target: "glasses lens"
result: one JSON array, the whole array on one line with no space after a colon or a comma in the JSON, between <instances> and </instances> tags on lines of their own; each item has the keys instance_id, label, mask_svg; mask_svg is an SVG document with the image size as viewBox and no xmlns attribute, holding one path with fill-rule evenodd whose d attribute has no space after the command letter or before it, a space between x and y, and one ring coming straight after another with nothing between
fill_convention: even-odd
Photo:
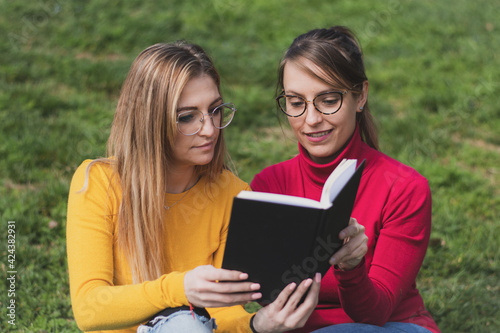
<instances>
[{"instance_id":1,"label":"glasses lens","mask_svg":"<svg viewBox=\"0 0 500 333\"><path fill-rule=\"evenodd\" d=\"M197 110L191 110L189 111L183 111L177 115L177 120L178 128L180 132L186 135L192 135L197 133L201 128L203 123L202 122L203 115L201 111Z\"/></svg>"},{"instance_id":2,"label":"glasses lens","mask_svg":"<svg viewBox=\"0 0 500 333\"><path fill-rule=\"evenodd\" d=\"M234 105L230 103L226 103L219 106L214 109L212 113L212 120L215 127L220 129L224 128L229 125L229 124L232 120L234 116L236 109Z\"/></svg>"},{"instance_id":3,"label":"glasses lens","mask_svg":"<svg viewBox=\"0 0 500 333\"><path fill-rule=\"evenodd\" d=\"M293 117L301 115L305 110L306 101L301 97L289 95L283 95L278 98L278 103L282 111L286 114Z\"/></svg>"},{"instance_id":4,"label":"glasses lens","mask_svg":"<svg viewBox=\"0 0 500 333\"><path fill-rule=\"evenodd\" d=\"M342 104L342 94L337 92L330 92L323 94L319 95L315 98L314 103L315 107L321 112L325 114L331 114L337 112L340 108Z\"/></svg>"}]
</instances>

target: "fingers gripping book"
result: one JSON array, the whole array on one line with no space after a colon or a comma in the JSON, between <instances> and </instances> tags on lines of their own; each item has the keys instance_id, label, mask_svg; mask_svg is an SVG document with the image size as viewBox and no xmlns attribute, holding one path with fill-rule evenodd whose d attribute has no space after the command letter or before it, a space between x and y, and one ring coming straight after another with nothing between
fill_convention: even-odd
<instances>
[{"instance_id":1,"label":"fingers gripping book","mask_svg":"<svg viewBox=\"0 0 500 333\"><path fill-rule=\"evenodd\" d=\"M249 281L260 283L263 296L258 302L264 304L274 301L284 287L292 282L299 284L302 280L313 277L317 271L324 275L329 269L329 258L342 246L342 242L338 237L339 232L348 225L352 211L365 161L356 168L357 159L345 159L334 170L325 183L320 201L287 195L247 191L240 192L234 199L222 268L238 270L249 274Z\"/></svg>"}]
</instances>

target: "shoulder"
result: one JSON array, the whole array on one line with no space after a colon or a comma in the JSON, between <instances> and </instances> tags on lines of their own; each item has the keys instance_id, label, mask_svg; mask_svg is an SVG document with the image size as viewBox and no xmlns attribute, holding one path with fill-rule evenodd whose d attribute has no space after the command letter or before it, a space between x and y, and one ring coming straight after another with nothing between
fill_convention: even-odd
<instances>
[{"instance_id":1,"label":"shoulder","mask_svg":"<svg viewBox=\"0 0 500 333\"><path fill-rule=\"evenodd\" d=\"M112 164L114 159L107 159L103 158L101 159L93 159L95 160L90 159L84 160L77 168L75 172L74 177L80 175L81 173L92 172L92 174L103 173L110 174L113 172L113 168Z\"/></svg>"},{"instance_id":2,"label":"shoulder","mask_svg":"<svg viewBox=\"0 0 500 333\"><path fill-rule=\"evenodd\" d=\"M383 153L374 150L368 154L363 155L367 162L361 180L357 201L355 208L358 215L367 214L379 221L378 229L390 225L397 225L404 222L409 226L415 225L422 226L430 225L431 218L432 198L430 188L426 178L413 168Z\"/></svg>"},{"instance_id":3,"label":"shoulder","mask_svg":"<svg viewBox=\"0 0 500 333\"><path fill-rule=\"evenodd\" d=\"M121 191L118 180L118 177L114 177L114 169L109 160L84 160L76 170L73 176L68 196L68 221L73 221L92 214L100 216L104 215L115 215L118 210L121 198Z\"/></svg>"},{"instance_id":4,"label":"shoulder","mask_svg":"<svg viewBox=\"0 0 500 333\"><path fill-rule=\"evenodd\" d=\"M381 152L377 152L372 155L373 157L365 170L363 177L365 177L366 172L366 178L380 189L381 191L384 187L389 189L392 193L409 192L417 191L422 194L423 191L425 193L430 192L427 179L415 169Z\"/></svg>"},{"instance_id":5,"label":"shoulder","mask_svg":"<svg viewBox=\"0 0 500 333\"><path fill-rule=\"evenodd\" d=\"M267 167L262 170L254 176L254 178L250 184L253 190L267 192L279 192L278 188L282 188L287 179L290 179L289 175L293 173L297 170L299 164L297 155L296 157Z\"/></svg>"},{"instance_id":6,"label":"shoulder","mask_svg":"<svg viewBox=\"0 0 500 333\"><path fill-rule=\"evenodd\" d=\"M251 190L248 184L239 178L230 171L228 170L223 170L221 173L210 186L212 191L216 190L222 193L226 193L231 196L235 196L236 195L243 190Z\"/></svg>"},{"instance_id":7,"label":"shoulder","mask_svg":"<svg viewBox=\"0 0 500 333\"><path fill-rule=\"evenodd\" d=\"M84 189L87 191L93 191L99 188L107 188L112 184L115 173L112 164L113 159L100 159L92 160L88 159L81 163L76 170L72 178L71 185L71 191L78 191Z\"/></svg>"},{"instance_id":8,"label":"shoulder","mask_svg":"<svg viewBox=\"0 0 500 333\"><path fill-rule=\"evenodd\" d=\"M403 179L410 181L427 182L426 178L422 175L414 168L399 161L383 153L379 153L379 163L382 168L391 172L396 178Z\"/></svg>"}]
</instances>

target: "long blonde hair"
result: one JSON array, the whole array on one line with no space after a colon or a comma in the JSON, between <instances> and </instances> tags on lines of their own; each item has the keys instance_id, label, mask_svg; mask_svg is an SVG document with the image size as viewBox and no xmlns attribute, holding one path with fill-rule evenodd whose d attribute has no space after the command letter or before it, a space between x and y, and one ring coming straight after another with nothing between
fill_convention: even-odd
<instances>
[{"instance_id":1,"label":"long blonde hair","mask_svg":"<svg viewBox=\"0 0 500 333\"><path fill-rule=\"evenodd\" d=\"M165 263L163 234L164 201L166 178L171 165L173 147L177 130L176 119L176 110L181 93L189 80L202 75L209 75L220 89L220 77L211 60L200 46L183 42L165 44L155 44L142 51L134 61L123 85L117 106L107 146L107 158L95 160L110 163L113 167L122 191L122 197L119 209L117 238L119 247L123 252L132 271L134 283L155 279L161 276ZM195 177L208 176L210 184L226 168L224 158L227 154L221 129L212 161L208 164L195 166Z\"/></svg>"}]
</instances>

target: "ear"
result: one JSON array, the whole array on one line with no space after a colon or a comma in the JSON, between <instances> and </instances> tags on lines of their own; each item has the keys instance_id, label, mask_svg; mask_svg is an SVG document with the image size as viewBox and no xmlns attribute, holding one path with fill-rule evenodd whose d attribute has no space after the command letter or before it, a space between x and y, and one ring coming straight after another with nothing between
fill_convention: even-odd
<instances>
[{"instance_id":1,"label":"ear","mask_svg":"<svg viewBox=\"0 0 500 333\"><path fill-rule=\"evenodd\" d=\"M366 80L365 80L362 85L362 91L358 98L356 111L358 112L362 112L362 110L367 102L369 86L369 82Z\"/></svg>"}]
</instances>

